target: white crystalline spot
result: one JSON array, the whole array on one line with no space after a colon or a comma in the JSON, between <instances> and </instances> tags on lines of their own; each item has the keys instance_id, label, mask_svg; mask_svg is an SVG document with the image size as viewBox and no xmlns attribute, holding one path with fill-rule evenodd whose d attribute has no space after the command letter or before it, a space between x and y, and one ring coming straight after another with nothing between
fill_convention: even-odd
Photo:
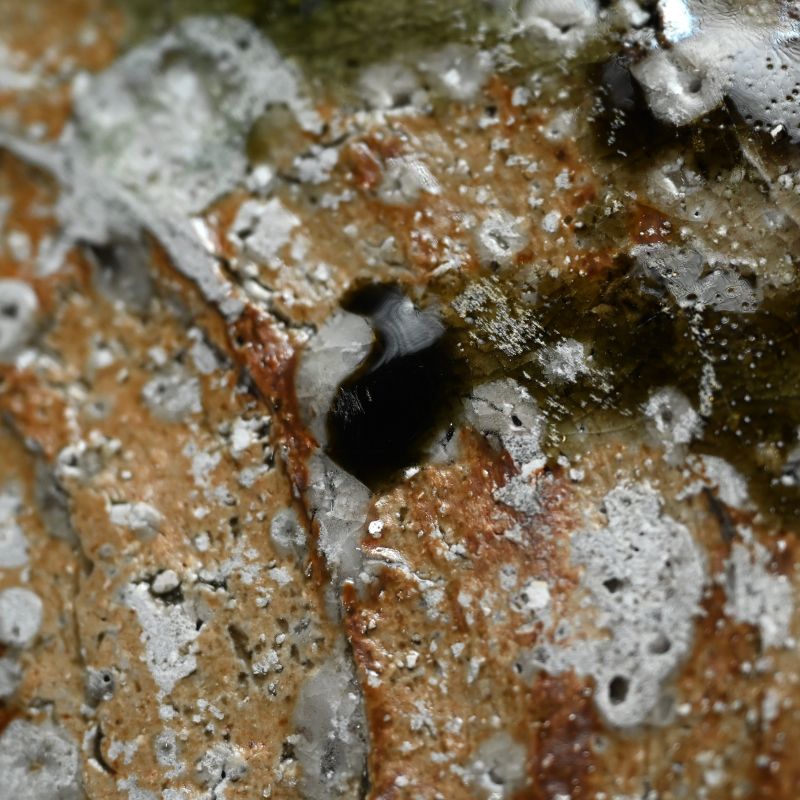
<instances>
[{"instance_id":1,"label":"white crystalline spot","mask_svg":"<svg viewBox=\"0 0 800 800\"><path fill-rule=\"evenodd\" d=\"M574 383L580 375L588 373L590 370L587 362L585 346L576 340L572 339L566 339L553 346L543 348L538 355L538 359L542 367L545 377L553 383Z\"/></svg>"},{"instance_id":2,"label":"white crystalline spot","mask_svg":"<svg viewBox=\"0 0 800 800\"><path fill-rule=\"evenodd\" d=\"M277 511L270 524L270 538L278 553L283 556L292 555L299 559L305 554L307 548L306 531L294 509L287 507Z\"/></svg>"},{"instance_id":3,"label":"white crystalline spot","mask_svg":"<svg viewBox=\"0 0 800 800\"><path fill-rule=\"evenodd\" d=\"M423 192L432 195L438 195L441 191L441 186L425 164L418 159L410 156L403 156L388 159L384 170L383 179L378 191L378 195L386 204L401 205L415 202Z\"/></svg>"},{"instance_id":4,"label":"white crystalline spot","mask_svg":"<svg viewBox=\"0 0 800 800\"><path fill-rule=\"evenodd\" d=\"M483 279L469 284L465 290L453 300L451 305L456 312L469 326L470 336L480 344L489 343L508 356L518 356L524 353L531 340L540 330L536 321L529 308L512 305L498 281L494 279Z\"/></svg>"},{"instance_id":5,"label":"white crystalline spot","mask_svg":"<svg viewBox=\"0 0 800 800\"><path fill-rule=\"evenodd\" d=\"M770 559L769 552L760 543L754 543L752 547L736 542L733 547L726 575L726 588L727 602L725 608L727 614L737 620L758 627L764 648L786 646L790 644L790 627L794 612L794 596L792 584L786 576L769 571L768 566Z\"/></svg>"},{"instance_id":6,"label":"white crystalline spot","mask_svg":"<svg viewBox=\"0 0 800 800\"><path fill-rule=\"evenodd\" d=\"M43 609L42 600L33 592L24 588L13 587L0 592L0 643L15 647L25 647L32 641L38 632L42 622Z\"/></svg>"},{"instance_id":7,"label":"white crystalline spot","mask_svg":"<svg viewBox=\"0 0 800 800\"><path fill-rule=\"evenodd\" d=\"M140 639L145 649L145 659L155 682L163 693L167 694L172 691L177 682L195 671L197 664L192 645L199 635L194 618L189 615L182 605L168 605L157 601L152 597L146 584L141 583L128 586L123 594L124 602L135 612L142 631Z\"/></svg>"},{"instance_id":8,"label":"white crystalline spot","mask_svg":"<svg viewBox=\"0 0 800 800\"><path fill-rule=\"evenodd\" d=\"M111 523L131 530L137 537L143 540L152 539L159 531L163 518L159 511L145 502L133 502L131 503L117 503L108 506L107 511Z\"/></svg>"},{"instance_id":9,"label":"white crystalline spot","mask_svg":"<svg viewBox=\"0 0 800 800\"><path fill-rule=\"evenodd\" d=\"M502 266L509 264L524 248L528 242L528 236L524 228L524 221L511 215L504 211L496 211L489 214L476 231L476 244L479 258L483 264L496 264Z\"/></svg>"},{"instance_id":10,"label":"white crystalline spot","mask_svg":"<svg viewBox=\"0 0 800 800\"><path fill-rule=\"evenodd\" d=\"M684 0L658 0L658 9L663 21L663 31L666 38L673 43L692 35L695 29L696 21L689 8L689 4Z\"/></svg>"},{"instance_id":11,"label":"white crystalline spot","mask_svg":"<svg viewBox=\"0 0 800 800\"><path fill-rule=\"evenodd\" d=\"M28 543L24 533L17 521L17 514L21 509L21 499L15 487L11 485L0 488L0 569L13 569L25 566L28 562Z\"/></svg>"},{"instance_id":12,"label":"white crystalline spot","mask_svg":"<svg viewBox=\"0 0 800 800\"><path fill-rule=\"evenodd\" d=\"M232 227L231 239L242 249L246 256L273 269L281 266L280 251L291 241L292 233L300 224L300 219L283 205L279 199L273 198L265 202L252 200L247 201L240 207Z\"/></svg>"}]
</instances>

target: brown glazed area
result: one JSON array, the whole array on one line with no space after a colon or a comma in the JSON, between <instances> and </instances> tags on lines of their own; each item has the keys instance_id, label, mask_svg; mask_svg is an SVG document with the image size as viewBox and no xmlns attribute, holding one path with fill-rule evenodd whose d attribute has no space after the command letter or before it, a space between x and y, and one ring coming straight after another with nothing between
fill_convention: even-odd
<instances>
[{"instance_id":1,"label":"brown glazed area","mask_svg":"<svg viewBox=\"0 0 800 800\"><path fill-rule=\"evenodd\" d=\"M797 570L800 526L800 150L798 8L787 0L494 0L478 3L420 0L220 1L0 0L0 800L332 800L795 800L800 797Z\"/></svg>"}]
</instances>

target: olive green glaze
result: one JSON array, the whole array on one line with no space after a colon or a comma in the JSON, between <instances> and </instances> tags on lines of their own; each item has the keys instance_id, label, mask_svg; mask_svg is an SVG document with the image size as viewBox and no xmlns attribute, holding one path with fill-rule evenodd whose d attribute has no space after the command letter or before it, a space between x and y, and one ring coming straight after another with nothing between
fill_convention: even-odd
<instances>
[{"instance_id":1,"label":"olive green glaze","mask_svg":"<svg viewBox=\"0 0 800 800\"><path fill-rule=\"evenodd\" d=\"M464 0L393 0L386 2L371 0L132 0L125 5L131 24L131 35L133 40L162 31L183 17L194 14L235 14L249 20L267 34L282 53L300 62L309 78L318 79L328 86L346 85L363 65L431 46L441 45L449 41L469 41L479 30L484 40L499 23L489 4Z\"/></svg>"}]
</instances>

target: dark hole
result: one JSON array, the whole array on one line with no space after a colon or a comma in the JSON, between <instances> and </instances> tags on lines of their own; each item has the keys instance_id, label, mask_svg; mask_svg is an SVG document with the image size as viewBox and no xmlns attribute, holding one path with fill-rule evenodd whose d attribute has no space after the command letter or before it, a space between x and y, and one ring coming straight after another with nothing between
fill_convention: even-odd
<instances>
[{"instance_id":1,"label":"dark hole","mask_svg":"<svg viewBox=\"0 0 800 800\"><path fill-rule=\"evenodd\" d=\"M624 585L624 581L620 579L616 578L611 578L603 582L604 587L611 593L615 593L621 589Z\"/></svg>"},{"instance_id":2,"label":"dark hole","mask_svg":"<svg viewBox=\"0 0 800 800\"><path fill-rule=\"evenodd\" d=\"M629 688L629 683L628 679L622 676L615 676L611 681L608 688L610 701L614 705L618 705L624 702L627 696Z\"/></svg>"},{"instance_id":3,"label":"dark hole","mask_svg":"<svg viewBox=\"0 0 800 800\"><path fill-rule=\"evenodd\" d=\"M16 318L18 314L19 310L17 305L12 303L0 305L0 314L5 317L12 319Z\"/></svg>"},{"instance_id":4,"label":"dark hole","mask_svg":"<svg viewBox=\"0 0 800 800\"><path fill-rule=\"evenodd\" d=\"M455 355L448 332L434 313L414 308L396 286L370 285L355 291L342 305L348 310L368 318L375 330L376 343L365 362L339 386L328 414L328 454L342 467L369 486L375 487L406 467L418 463L433 436L445 426L459 396L458 378L463 368Z\"/></svg>"}]
</instances>

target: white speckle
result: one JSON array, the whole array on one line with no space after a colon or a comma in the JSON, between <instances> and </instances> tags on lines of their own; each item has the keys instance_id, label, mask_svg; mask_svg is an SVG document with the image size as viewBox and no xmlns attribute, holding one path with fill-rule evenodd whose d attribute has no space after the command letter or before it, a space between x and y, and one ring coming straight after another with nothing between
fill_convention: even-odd
<instances>
[{"instance_id":1,"label":"white speckle","mask_svg":"<svg viewBox=\"0 0 800 800\"><path fill-rule=\"evenodd\" d=\"M181 582L174 570L168 569L158 574L154 580L151 587L154 594L159 595L167 594L178 588Z\"/></svg>"},{"instance_id":2,"label":"white speckle","mask_svg":"<svg viewBox=\"0 0 800 800\"><path fill-rule=\"evenodd\" d=\"M561 214L556 211L551 211L545 215L541 222L541 226L544 231L551 234L557 231L561 223Z\"/></svg>"},{"instance_id":3,"label":"white speckle","mask_svg":"<svg viewBox=\"0 0 800 800\"><path fill-rule=\"evenodd\" d=\"M379 538L384 527L384 522L381 520L373 520L369 522L368 529L368 533L375 538Z\"/></svg>"},{"instance_id":4,"label":"white speckle","mask_svg":"<svg viewBox=\"0 0 800 800\"><path fill-rule=\"evenodd\" d=\"M283 586L293 581L291 573L286 569L282 567L276 567L271 569L267 573L268 577L279 585Z\"/></svg>"},{"instance_id":5,"label":"white speckle","mask_svg":"<svg viewBox=\"0 0 800 800\"><path fill-rule=\"evenodd\" d=\"M130 529L141 540L151 540L159 531L164 517L152 506L143 502L134 502L132 503L116 503L107 507L109 519L112 524Z\"/></svg>"},{"instance_id":6,"label":"white speckle","mask_svg":"<svg viewBox=\"0 0 800 800\"><path fill-rule=\"evenodd\" d=\"M548 585L546 581L530 579L524 583L521 590L514 598L513 605L517 611L533 614L547 607L550 602L550 594Z\"/></svg>"}]
</instances>

